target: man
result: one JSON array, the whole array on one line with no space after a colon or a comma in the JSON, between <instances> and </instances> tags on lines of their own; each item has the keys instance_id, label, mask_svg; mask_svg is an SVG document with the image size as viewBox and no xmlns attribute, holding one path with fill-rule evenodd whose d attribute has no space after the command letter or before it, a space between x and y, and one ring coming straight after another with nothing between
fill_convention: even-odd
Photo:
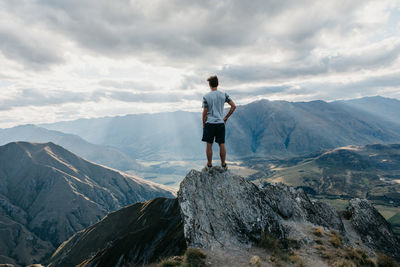
<instances>
[{"instance_id":1,"label":"man","mask_svg":"<svg viewBox=\"0 0 400 267\"><path fill-rule=\"evenodd\" d=\"M221 163L222 168L227 171L226 159L225 136L225 124L229 118L236 108L235 104L232 100L227 93L217 90L218 84L218 80L217 76L212 76L208 78L208 80L211 91L203 96L203 113L202 117L203 123L203 134L202 141L207 142L206 147L207 164L206 168L212 168L212 145L215 137L215 142L219 144ZM224 117L223 115L224 103L227 103L231 106L229 111Z\"/></svg>"}]
</instances>

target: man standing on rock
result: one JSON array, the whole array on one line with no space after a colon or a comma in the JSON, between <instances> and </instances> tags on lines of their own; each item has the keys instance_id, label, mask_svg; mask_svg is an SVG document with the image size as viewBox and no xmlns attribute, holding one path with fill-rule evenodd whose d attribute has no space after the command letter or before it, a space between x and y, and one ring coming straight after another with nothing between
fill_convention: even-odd
<instances>
[{"instance_id":1,"label":"man standing on rock","mask_svg":"<svg viewBox=\"0 0 400 267\"><path fill-rule=\"evenodd\" d=\"M227 93L217 90L218 84L218 80L217 76L212 76L208 78L208 80L211 91L204 95L202 107L203 107L203 113L202 117L203 123L203 134L202 141L207 142L206 147L207 164L206 168L212 168L212 146L215 137L215 142L219 144L221 163L222 169L227 170L226 158L225 137L225 124L228 119L236 108L235 104L232 100ZM223 116L224 104L227 103L231 106L229 111L225 117Z\"/></svg>"}]
</instances>

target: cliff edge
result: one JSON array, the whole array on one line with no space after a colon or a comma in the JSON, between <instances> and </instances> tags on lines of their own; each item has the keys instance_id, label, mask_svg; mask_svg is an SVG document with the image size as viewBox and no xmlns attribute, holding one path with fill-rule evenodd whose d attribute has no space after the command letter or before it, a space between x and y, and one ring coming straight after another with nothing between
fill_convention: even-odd
<instances>
[{"instance_id":1,"label":"cliff edge","mask_svg":"<svg viewBox=\"0 0 400 267\"><path fill-rule=\"evenodd\" d=\"M261 188L241 177L215 167L208 171L190 171L181 184L178 194L178 198L184 222L184 234L188 246L207 249L242 249L249 248L260 243L263 235L267 235L280 240L283 246L295 243L301 247L310 247L315 244L313 231L318 228L335 233L342 238L344 245L361 248L373 254L378 250L398 260L400 259L400 242L386 221L367 200L354 199L349 202L349 208L344 212L345 216L340 216L338 212L326 203L310 200L304 192L282 184L270 184L265 187Z\"/></svg>"}]
</instances>

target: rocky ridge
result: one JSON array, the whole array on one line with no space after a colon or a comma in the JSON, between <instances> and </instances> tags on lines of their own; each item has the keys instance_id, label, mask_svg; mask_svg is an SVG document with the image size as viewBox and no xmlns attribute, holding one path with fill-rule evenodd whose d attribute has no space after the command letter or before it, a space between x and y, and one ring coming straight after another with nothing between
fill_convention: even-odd
<instances>
[{"instance_id":1,"label":"rocky ridge","mask_svg":"<svg viewBox=\"0 0 400 267\"><path fill-rule=\"evenodd\" d=\"M248 248L259 243L263 232L282 241L283 245L295 242L301 246L310 246L314 243L312 231L317 227L335 231L341 235L345 244L365 249L373 254L377 249L400 261L400 241L395 235L387 222L368 201L357 199L350 201L348 210L346 212L346 218L342 218L337 211L327 204L317 201L311 201L301 189L297 189L281 184L271 184L261 188L239 176L234 175L229 172L224 172L217 166L208 171L199 172L192 169L181 184L178 196L184 222L184 230L186 241L189 246L207 249L233 249Z\"/></svg>"},{"instance_id":2,"label":"rocky ridge","mask_svg":"<svg viewBox=\"0 0 400 267\"><path fill-rule=\"evenodd\" d=\"M133 263L137 266L141 266L153 261L157 261L165 257L181 254L186 249L186 245L183 234L183 223L180 214L179 205L177 199L156 198L156 199L141 203L136 203L108 215L99 222L77 233L61 245L51 257L49 267L66 267L79 265L82 266L123 266Z\"/></svg>"}]
</instances>

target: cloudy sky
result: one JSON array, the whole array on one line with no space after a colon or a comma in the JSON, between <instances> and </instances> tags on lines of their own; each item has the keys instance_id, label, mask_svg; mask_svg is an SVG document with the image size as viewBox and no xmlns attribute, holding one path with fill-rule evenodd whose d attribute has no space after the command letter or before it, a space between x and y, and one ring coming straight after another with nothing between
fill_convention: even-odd
<instances>
[{"instance_id":1,"label":"cloudy sky","mask_svg":"<svg viewBox=\"0 0 400 267\"><path fill-rule=\"evenodd\" d=\"M109 116L135 113L168 111L180 109L195 111L201 110L201 97L207 90L206 77L216 73L220 78L220 88L228 92L238 104L244 104L262 98L296 101L346 99L373 95L400 98L400 0L334 0L316 1L288 0L221 0L217 1L201 0L196 1L180 0L159 1L146 0L0 0L0 127L10 127L18 124L48 122L87 117Z\"/></svg>"}]
</instances>

